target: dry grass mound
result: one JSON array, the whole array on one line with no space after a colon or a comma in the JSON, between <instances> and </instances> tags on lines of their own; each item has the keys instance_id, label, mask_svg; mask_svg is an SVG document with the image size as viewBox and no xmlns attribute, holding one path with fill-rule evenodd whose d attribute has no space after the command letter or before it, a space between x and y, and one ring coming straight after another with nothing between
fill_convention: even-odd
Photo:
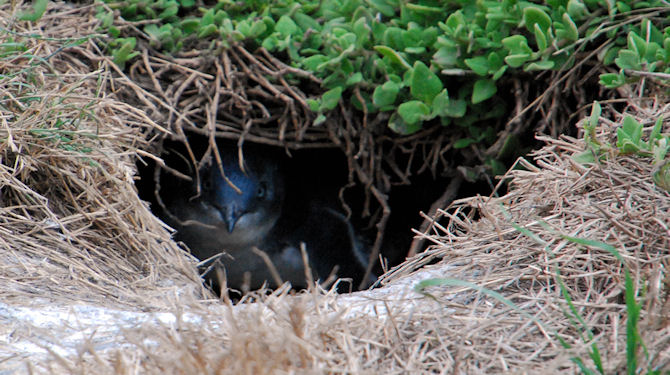
<instances>
[{"instance_id":1,"label":"dry grass mound","mask_svg":"<svg viewBox=\"0 0 670 375\"><path fill-rule=\"evenodd\" d=\"M114 98L109 66L94 43L97 20L93 17L92 6L77 9L61 4L53 4L41 20L34 24L16 19L22 10L7 2L0 7L0 45L4 52L0 61L0 117L0 286L3 302L14 301L25 303L39 297L60 300L159 307L167 290L177 290L181 293L200 295L192 261L171 241L168 233L138 198L134 187L135 163L139 150L146 145L141 129L160 128L142 113Z\"/></svg>"},{"instance_id":2,"label":"dry grass mound","mask_svg":"<svg viewBox=\"0 0 670 375\"><path fill-rule=\"evenodd\" d=\"M555 373L578 370L577 362L594 369L588 352L597 346L606 374L626 369L626 320L630 310L624 299L624 267L630 271L641 310L638 332L648 354L637 347L640 369L670 370L670 308L667 271L670 254L670 194L653 184L651 162L637 156L613 156L593 165L580 165L571 156L586 148L582 140L543 138L547 145L506 176L513 188L502 198L466 198L439 212L428 232L419 234L434 244L427 252L417 255L384 276L378 289L343 296L318 289L292 295L285 289L248 296L239 303L194 298L206 296L197 280L193 261L170 240L169 233L138 198L133 184L136 156L150 157L145 134L164 131L144 113L116 98L119 86L132 87L132 81L120 75L92 42L97 24L91 7L76 8L51 2L45 16L35 23L17 22L18 9L9 4L0 5L0 48L18 48L0 59L0 194L0 336L0 370L37 373L166 374L350 373L354 374L437 373ZM631 104L627 111L646 125L670 110L653 102L640 107ZM609 141L621 116L613 111L601 121L599 137ZM624 260L620 262L604 245L612 245Z\"/></svg>"}]
</instances>

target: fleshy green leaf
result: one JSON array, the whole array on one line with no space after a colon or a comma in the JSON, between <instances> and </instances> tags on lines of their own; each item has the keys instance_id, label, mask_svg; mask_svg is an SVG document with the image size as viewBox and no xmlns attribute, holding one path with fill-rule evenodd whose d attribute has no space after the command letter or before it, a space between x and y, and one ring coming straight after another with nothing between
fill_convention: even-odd
<instances>
[{"instance_id":1,"label":"fleshy green leaf","mask_svg":"<svg viewBox=\"0 0 670 375\"><path fill-rule=\"evenodd\" d=\"M456 149L461 149L467 147L472 144L477 142L477 141L471 138L460 138L454 142L453 147Z\"/></svg>"},{"instance_id":2,"label":"fleshy green leaf","mask_svg":"<svg viewBox=\"0 0 670 375\"><path fill-rule=\"evenodd\" d=\"M511 54L528 54L532 53L532 49L528 45L526 37L521 35L514 35L505 38L502 40L503 46L509 50Z\"/></svg>"},{"instance_id":3,"label":"fleshy green leaf","mask_svg":"<svg viewBox=\"0 0 670 375\"><path fill-rule=\"evenodd\" d=\"M420 101L416 100L412 100L401 104L398 108L398 113L401 117L407 124L412 125L419 123L430 113L429 107L424 103Z\"/></svg>"},{"instance_id":4,"label":"fleshy green leaf","mask_svg":"<svg viewBox=\"0 0 670 375\"><path fill-rule=\"evenodd\" d=\"M308 70L313 71L317 71L318 66L327 62L331 59L327 58L329 57L319 54L315 55L314 55L307 58L302 61L303 66Z\"/></svg>"},{"instance_id":5,"label":"fleshy green leaf","mask_svg":"<svg viewBox=\"0 0 670 375\"><path fill-rule=\"evenodd\" d=\"M541 9L537 6L531 5L523 9L523 17L524 23L529 32L534 32L534 25L538 25L543 32L547 32L551 25L551 18Z\"/></svg>"},{"instance_id":6,"label":"fleshy green leaf","mask_svg":"<svg viewBox=\"0 0 670 375\"><path fill-rule=\"evenodd\" d=\"M275 26L275 30L279 32L283 36L287 36L295 34L298 30L297 24L288 16L285 15L280 17L276 25Z\"/></svg>"},{"instance_id":7,"label":"fleshy green leaf","mask_svg":"<svg viewBox=\"0 0 670 375\"><path fill-rule=\"evenodd\" d=\"M619 87L625 84L625 78L623 73L604 73L599 76L599 83L604 86L608 88L614 88Z\"/></svg>"},{"instance_id":8,"label":"fleshy green leaf","mask_svg":"<svg viewBox=\"0 0 670 375\"><path fill-rule=\"evenodd\" d=\"M432 112L433 117L436 116L440 116L442 117L447 116L446 109L448 108L450 100L448 94L447 89L444 89L434 98L431 106L432 108Z\"/></svg>"},{"instance_id":9,"label":"fleshy green leaf","mask_svg":"<svg viewBox=\"0 0 670 375\"><path fill-rule=\"evenodd\" d=\"M48 0L34 0L32 10L29 12L22 12L18 15L18 19L24 21L29 21L34 22L38 20L42 17L46 10L48 2Z\"/></svg>"},{"instance_id":10,"label":"fleshy green leaf","mask_svg":"<svg viewBox=\"0 0 670 375\"><path fill-rule=\"evenodd\" d=\"M403 66L407 69L411 69L411 67L402 56L401 56L394 50L386 46L378 45L373 47L375 50L384 56L389 58L393 62Z\"/></svg>"},{"instance_id":11,"label":"fleshy green leaf","mask_svg":"<svg viewBox=\"0 0 670 375\"><path fill-rule=\"evenodd\" d=\"M326 111L334 109L338 104L342 94L342 87L337 87L332 89L325 92L322 96L319 111Z\"/></svg>"},{"instance_id":12,"label":"fleshy green leaf","mask_svg":"<svg viewBox=\"0 0 670 375\"><path fill-rule=\"evenodd\" d=\"M473 58L467 59L464 60L466 65L471 69L477 74L481 76L487 76L489 69L489 59L483 56L478 56Z\"/></svg>"},{"instance_id":13,"label":"fleshy green leaf","mask_svg":"<svg viewBox=\"0 0 670 375\"><path fill-rule=\"evenodd\" d=\"M553 69L555 65L554 61L550 60L541 60L543 61L538 61L530 63L525 67L524 66L524 71L548 70Z\"/></svg>"},{"instance_id":14,"label":"fleshy green leaf","mask_svg":"<svg viewBox=\"0 0 670 375\"><path fill-rule=\"evenodd\" d=\"M490 98L497 93L497 89L496 85L493 80L485 79L481 79L476 81L473 87L472 100L471 98L473 104L476 104Z\"/></svg>"},{"instance_id":15,"label":"fleshy green leaf","mask_svg":"<svg viewBox=\"0 0 670 375\"><path fill-rule=\"evenodd\" d=\"M466 112L467 108L467 104L465 100L459 99L450 99L448 106L444 110L444 115L449 117L456 118L460 118L464 116Z\"/></svg>"},{"instance_id":16,"label":"fleshy green leaf","mask_svg":"<svg viewBox=\"0 0 670 375\"><path fill-rule=\"evenodd\" d=\"M363 80L363 76L361 72L356 72L348 78L346 82L347 86L350 86L358 83L362 81Z\"/></svg>"},{"instance_id":17,"label":"fleshy green leaf","mask_svg":"<svg viewBox=\"0 0 670 375\"><path fill-rule=\"evenodd\" d=\"M505 61L510 67L515 68L522 66L522 65L533 58L530 54L515 54L513 55L509 55L504 59Z\"/></svg>"},{"instance_id":18,"label":"fleshy green leaf","mask_svg":"<svg viewBox=\"0 0 670 375\"><path fill-rule=\"evenodd\" d=\"M548 46L548 42L547 37L545 33L537 23L533 27L534 34L536 41L536 43L540 52L544 51L547 47Z\"/></svg>"},{"instance_id":19,"label":"fleshy green leaf","mask_svg":"<svg viewBox=\"0 0 670 375\"><path fill-rule=\"evenodd\" d=\"M636 52L629 50L620 50L618 56L615 60L616 65L623 69L641 70L640 60L640 56Z\"/></svg>"},{"instance_id":20,"label":"fleshy green leaf","mask_svg":"<svg viewBox=\"0 0 670 375\"><path fill-rule=\"evenodd\" d=\"M390 5L388 1L384 0L367 0L368 3L377 10L383 15L387 17L392 17L395 15L396 11L396 7Z\"/></svg>"},{"instance_id":21,"label":"fleshy green leaf","mask_svg":"<svg viewBox=\"0 0 670 375\"><path fill-rule=\"evenodd\" d=\"M201 27L198 33L198 38L205 38L211 35L218 33L218 29L216 25L212 24L207 24L209 25L203 26Z\"/></svg>"},{"instance_id":22,"label":"fleshy green leaf","mask_svg":"<svg viewBox=\"0 0 670 375\"><path fill-rule=\"evenodd\" d=\"M580 164L591 164L595 163L595 157L593 151L589 150L584 151L573 155L571 157L574 161Z\"/></svg>"},{"instance_id":23,"label":"fleshy green leaf","mask_svg":"<svg viewBox=\"0 0 670 375\"><path fill-rule=\"evenodd\" d=\"M314 121L313 125L318 125L322 123L327 119L325 115L320 113Z\"/></svg>"},{"instance_id":24,"label":"fleshy green leaf","mask_svg":"<svg viewBox=\"0 0 670 375\"><path fill-rule=\"evenodd\" d=\"M642 125L630 116L626 116L624 119L621 127L617 129L617 146L621 151L622 153L627 154L636 152L640 150L642 145L640 141L642 133Z\"/></svg>"},{"instance_id":25,"label":"fleshy green leaf","mask_svg":"<svg viewBox=\"0 0 670 375\"><path fill-rule=\"evenodd\" d=\"M414 64L411 81L410 90L413 97L427 103L431 103L433 99L443 88L442 83L438 76L429 69L423 62L418 61Z\"/></svg>"},{"instance_id":26,"label":"fleshy green leaf","mask_svg":"<svg viewBox=\"0 0 670 375\"><path fill-rule=\"evenodd\" d=\"M400 88L398 84L392 81L387 81L382 85L375 88L373 95L373 102L375 106L380 107L384 107L393 104L395 101Z\"/></svg>"},{"instance_id":27,"label":"fleshy green leaf","mask_svg":"<svg viewBox=\"0 0 670 375\"><path fill-rule=\"evenodd\" d=\"M393 131L399 134L404 135L408 135L416 132L421 129L421 122L417 122L416 124L409 124L404 121L397 113L391 115L388 123L388 127Z\"/></svg>"},{"instance_id":28,"label":"fleshy green leaf","mask_svg":"<svg viewBox=\"0 0 670 375\"><path fill-rule=\"evenodd\" d=\"M562 22L565 27L565 34L562 36L571 41L575 41L579 39L578 29L576 25L568 13L564 13L562 17Z\"/></svg>"}]
</instances>

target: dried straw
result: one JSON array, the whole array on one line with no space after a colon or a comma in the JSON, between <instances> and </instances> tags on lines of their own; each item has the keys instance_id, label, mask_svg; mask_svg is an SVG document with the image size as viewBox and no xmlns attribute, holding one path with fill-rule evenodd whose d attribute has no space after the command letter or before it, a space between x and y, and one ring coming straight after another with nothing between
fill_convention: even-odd
<instances>
[{"instance_id":1,"label":"dried straw","mask_svg":"<svg viewBox=\"0 0 670 375\"><path fill-rule=\"evenodd\" d=\"M115 99L108 61L102 57L94 42L99 21L95 19L92 6L77 9L63 4L53 4L38 23L20 22L15 19L22 9L7 3L0 7L0 43L21 43L23 49L6 55L0 62L0 112L0 269L0 283L4 301L14 300L26 302L38 296L59 300L162 307L165 293L201 294L192 260L171 241L168 232L137 197L134 181L138 148L147 147L141 129L157 127L131 106Z\"/></svg>"}]
</instances>

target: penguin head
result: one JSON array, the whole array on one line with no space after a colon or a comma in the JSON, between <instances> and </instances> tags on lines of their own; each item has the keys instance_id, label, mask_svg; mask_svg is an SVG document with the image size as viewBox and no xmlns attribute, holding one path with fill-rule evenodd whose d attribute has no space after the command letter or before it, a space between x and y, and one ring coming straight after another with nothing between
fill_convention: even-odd
<instances>
[{"instance_id":1,"label":"penguin head","mask_svg":"<svg viewBox=\"0 0 670 375\"><path fill-rule=\"evenodd\" d=\"M202 174L202 202L212 214L208 223L219 227L219 236L228 236L233 244L253 243L255 239L262 238L274 225L281 214L282 204L284 197L284 183L279 167L274 160L255 153L246 154L241 164L232 152L222 155L222 170L216 162L205 169Z\"/></svg>"}]
</instances>

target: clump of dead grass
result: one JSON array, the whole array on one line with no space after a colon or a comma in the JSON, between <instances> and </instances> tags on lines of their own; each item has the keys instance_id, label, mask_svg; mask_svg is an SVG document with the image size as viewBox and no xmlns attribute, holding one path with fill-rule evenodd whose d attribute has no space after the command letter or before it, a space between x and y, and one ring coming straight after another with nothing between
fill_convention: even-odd
<instances>
[{"instance_id":1,"label":"clump of dead grass","mask_svg":"<svg viewBox=\"0 0 670 375\"><path fill-rule=\"evenodd\" d=\"M114 98L108 64L94 43L98 22L93 15L92 6L77 8L59 3L50 4L48 12L36 23L17 21L18 7L12 2L0 5L0 44L4 46L18 45L15 51L6 52L0 60L0 122L0 247L2 251L0 266L0 283L4 300L26 301L40 296L56 300L79 300L100 303L118 303L149 306L162 300L161 293L177 286L186 294L196 292L197 280L191 261L170 239L167 231L138 198L134 187L135 163L138 150L147 145L140 129L159 127L140 112Z\"/></svg>"},{"instance_id":2,"label":"clump of dead grass","mask_svg":"<svg viewBox=\"0 0 670 375\"><path fill-rule=\"evenodd\" d=\"M520 311L504 306L494 298L485 298L491 309L485 316L478 316L478 329L467 333L479 352L470 357L470 365L479 369L485 356L495 353L500 357L501 370L510 365L544 371L542 358L562 358L559 353L570 353L593 367L584 345L591 342L581 324L577 323L563 294L569 295L586 327L596 334L594 341L604 359L607 373L625 370L626 322L628 312L624 300L624 266L632 272L639 302L643 307L639 332L651 355L647 362L641 359L643 369L670 367L669 289L670 281L667 271L670 260L670 194L653 183L652 176L654 169L651 159L635 156L613 155L593 165L581 165L571 157L587 148L584 141L568 137L557 139L539 137L547 145L531 155L534 161L523 159L504 177L510 181L510 192L499 198L472 197L455 202L450 210L440 210L441 222L434 222L431 233L420 234L435 244L431 250L408 261L384 277L384 284L391 284L402 275L410 274L437 259L451 271L443 276L460 278L503 294L519 307ZM626 115L634 115L642 124L652 124L661 116L667 118L670 106L650 101L642 107L631 104ZM611 118L601 118L598 139L614 144L615 129L624 117L611 110ZM568 236L611 245L622 255L624 264L601 246L590 246L571 240ZM567 341L575 350L566 351L557 341L558 336ZM437 295L466 290L452 287L436 291ZM529 313L544 325L522 318L521 311ZM531 231L532 235L523 234L514 224ZM509 322L498 321L503 315Z\"/></svg>"}]
</instances>

